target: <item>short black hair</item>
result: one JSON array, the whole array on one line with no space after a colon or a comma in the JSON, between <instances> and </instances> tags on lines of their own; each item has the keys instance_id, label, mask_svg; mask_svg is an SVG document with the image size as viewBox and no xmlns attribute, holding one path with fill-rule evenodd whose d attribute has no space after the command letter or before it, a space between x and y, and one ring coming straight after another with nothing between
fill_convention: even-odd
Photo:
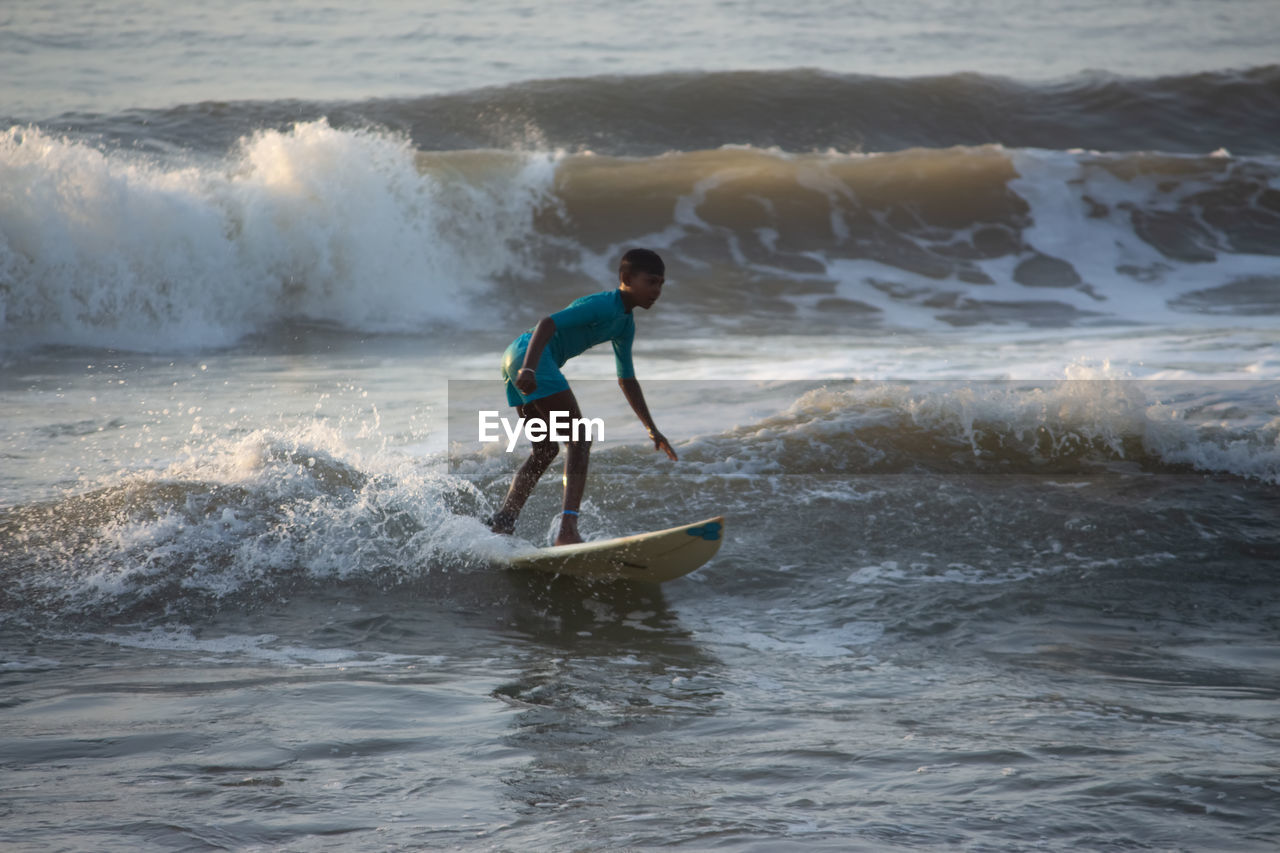
<instances>
[{"instance_id":1,"label":"short black hair","mask_svg":"<svg viewBox=\"0 0 1280 853\"><path fill-rule=\"evenodd\" d=\"M654 251L643 248L633 248L626 252L622 257L619 268L619 278L625 278L629 272L642 272L665 277L665 265L661 257Z\"/></svg>"}]
</instances>

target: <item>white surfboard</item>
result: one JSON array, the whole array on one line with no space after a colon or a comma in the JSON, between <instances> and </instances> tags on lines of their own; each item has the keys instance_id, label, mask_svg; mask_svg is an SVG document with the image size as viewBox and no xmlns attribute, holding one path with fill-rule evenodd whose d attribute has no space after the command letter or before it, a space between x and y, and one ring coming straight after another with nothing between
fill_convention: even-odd
<instances>
[{"instance_id":1,"label":"white surfboard","mask_svg":"<svg viewBox=\"0 0 1280 853\"><path fill-rule=\"evenodd\" d=\"M715 518L663 530L607 540L544 548L534 553L510 559L509 566L515 569L527 569L594 579L622 579L656 582L663 582L683 576L702 566L716 554L723 539L724 517Z\"/></svg>"}]
</instances>

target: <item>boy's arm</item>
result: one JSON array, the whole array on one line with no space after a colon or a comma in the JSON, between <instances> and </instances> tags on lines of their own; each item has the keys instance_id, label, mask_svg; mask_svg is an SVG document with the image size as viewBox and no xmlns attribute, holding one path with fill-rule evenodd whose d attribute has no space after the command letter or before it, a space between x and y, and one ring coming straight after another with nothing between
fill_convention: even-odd
<instances>
[{"instance_id":1,"label":"boy's arm","mask_svg":"<svg viewBox=\"0 0 1280 853\"><path fill-rule=\"evenodd\" d=\"M535 327L525 354L525 358L514 383L517 389L526 394L532 393L537 387L535 372L546 345L560 328L568 329L593 322L599 318L607 306L601 301L584 298L557 312L542 319Z\"/></svg>"},{"instance_id":2,"label":"boy's arm","mask_svg":"<svg viewBox=\"0 0 1280 853\"><path fill-rule=\"evenodd\" d=\"M620 377L618 381L626 399L638 417L647 429L656 449L662 449L672 461L677 461L677 455L666 438L657 429L649 412L638 381L633 377Z\"/></svg>"},{"instance_id":3,"label":"boy's arm","mask_svg":"<svg viewBox=\"0 0 1280 853\"><path fill-rule=\"evenodd\" d=\"M536 390L537 384L535 374L537 366L544 349L556 331L555 321L548 315L541 320L536 326L525 353L525 357L514 383L518 390L525 394L529 394Z\"/></svg>"}]
</instances>

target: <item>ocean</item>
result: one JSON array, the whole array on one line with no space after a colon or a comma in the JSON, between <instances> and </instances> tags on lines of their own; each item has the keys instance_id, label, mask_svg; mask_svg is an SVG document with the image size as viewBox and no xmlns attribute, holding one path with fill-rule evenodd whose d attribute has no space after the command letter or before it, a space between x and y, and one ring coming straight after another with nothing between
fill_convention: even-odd
<instances>
[{"instance_id":1,"label":"ocean","mask_svg":"<svg viewBox=\"0 0 1280 853\"><path fill-rule=\"evenodd\" d=\"M1264 0L1062 2L638 2L333 4L247 0L208 4L12 2L0 16L0 846L13 851L661 850L1275 851L1280 838L1280 70L1273 50L1280 8ZM660 587L504 571L504 558L550 542L561 498L558 466L542 479L511 538L485 528L528 447L478 441L477 412L506 409L498 362L511 338L580 295L615 287L618 258L633 245L657 249L668 264L663 298L636 317L635 366L652 414L681 458L655 453L618 390L607 345L565 366L583 411L606 425L593 450L580 530L596 540L725 515L724 546L706 567Z\"/></svg>"}]
</instances>

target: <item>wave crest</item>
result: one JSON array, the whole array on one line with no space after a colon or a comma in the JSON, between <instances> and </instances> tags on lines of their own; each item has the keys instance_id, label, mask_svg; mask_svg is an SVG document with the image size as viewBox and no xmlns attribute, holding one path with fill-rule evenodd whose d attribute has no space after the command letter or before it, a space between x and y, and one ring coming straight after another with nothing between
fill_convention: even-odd
<instances>
[{"instance_id":1,"label":"wave crest","mask_svg":"<svg viewBox=\"0 0 1280 853\"><path fill-rule=\"evenodd\" d=\"M1251 317L1280 314L1280 172L1270 159L1012 150L1001 147L918 149L875 155L835 152L801 154L739 146L642 158L501 151L415 151L405 138L379 130L338 130L321 121L248 136L226 159L169 164L51 137L36 129L12 130L0 139L0 319L8 347L48 343L158 351L227 344L282 322L324 323L362 332L414 332L440 325L472 330L532 320L608 283L622 251L636 244L661 250L687 316L714 317L731 330L797 333L872 325L900 328L1017 325L1055 327L1140 323L1249 322Z\"/></svg>"},{"instance_id":2,"label":"wave crest","mask_svg":"<svg viewBox=\"0 0 1280 853\"><path fill-rule=\"evenodd\" d=\"M1118 464L1153 473L1212 472L1280 484L1280 418L1274 417L1275 383L1159 383L1111 379L1069 379L1052 383L986 382L857 383L809 390L779 414L727 433L696 439L681 458L711 473L834 475L901 473L1054 475L1106 475Z\"/></svg>"},{"instance_id":3,"label":"wave crest","mask_svg":"<svg viewBox=\"0 0 1280 853\"><path fill-rule=\"evenodd\" d=\"M483 176L421 171L408 141L386 132L337 130L322 120L296 125L289 132L263 131L246 138L226 160L168 165L127 153L102 151L30 128L10 128L0 143L0 325L28 341L153 350L224 345L283 320L306 320L374 331L405 331L433 323L468 324L467 297L485 291L494 276L521 263L519 247L550 173L546 158L511 161Z\"/></svg>"},{"instance_id":4,"label":"wave crest","mask_svg":"<svg viewBox=\"0 0 1280 853\"><path fill-rule=\"evenodd\" d=\"M212 611L226 603L273 599L296 588L336 581L394 588L441 571L465 570L514 545L495 538L474 519L485 502L467 481L436 472L430 460L367 458L348 449L337 430L315 424L289 432L264 430L191 448L187 457L163 470L117 475L95 490L0 512L0 547L4 552L0 613L107 619L136 619Z\"/></svg>"}]
</instances>

